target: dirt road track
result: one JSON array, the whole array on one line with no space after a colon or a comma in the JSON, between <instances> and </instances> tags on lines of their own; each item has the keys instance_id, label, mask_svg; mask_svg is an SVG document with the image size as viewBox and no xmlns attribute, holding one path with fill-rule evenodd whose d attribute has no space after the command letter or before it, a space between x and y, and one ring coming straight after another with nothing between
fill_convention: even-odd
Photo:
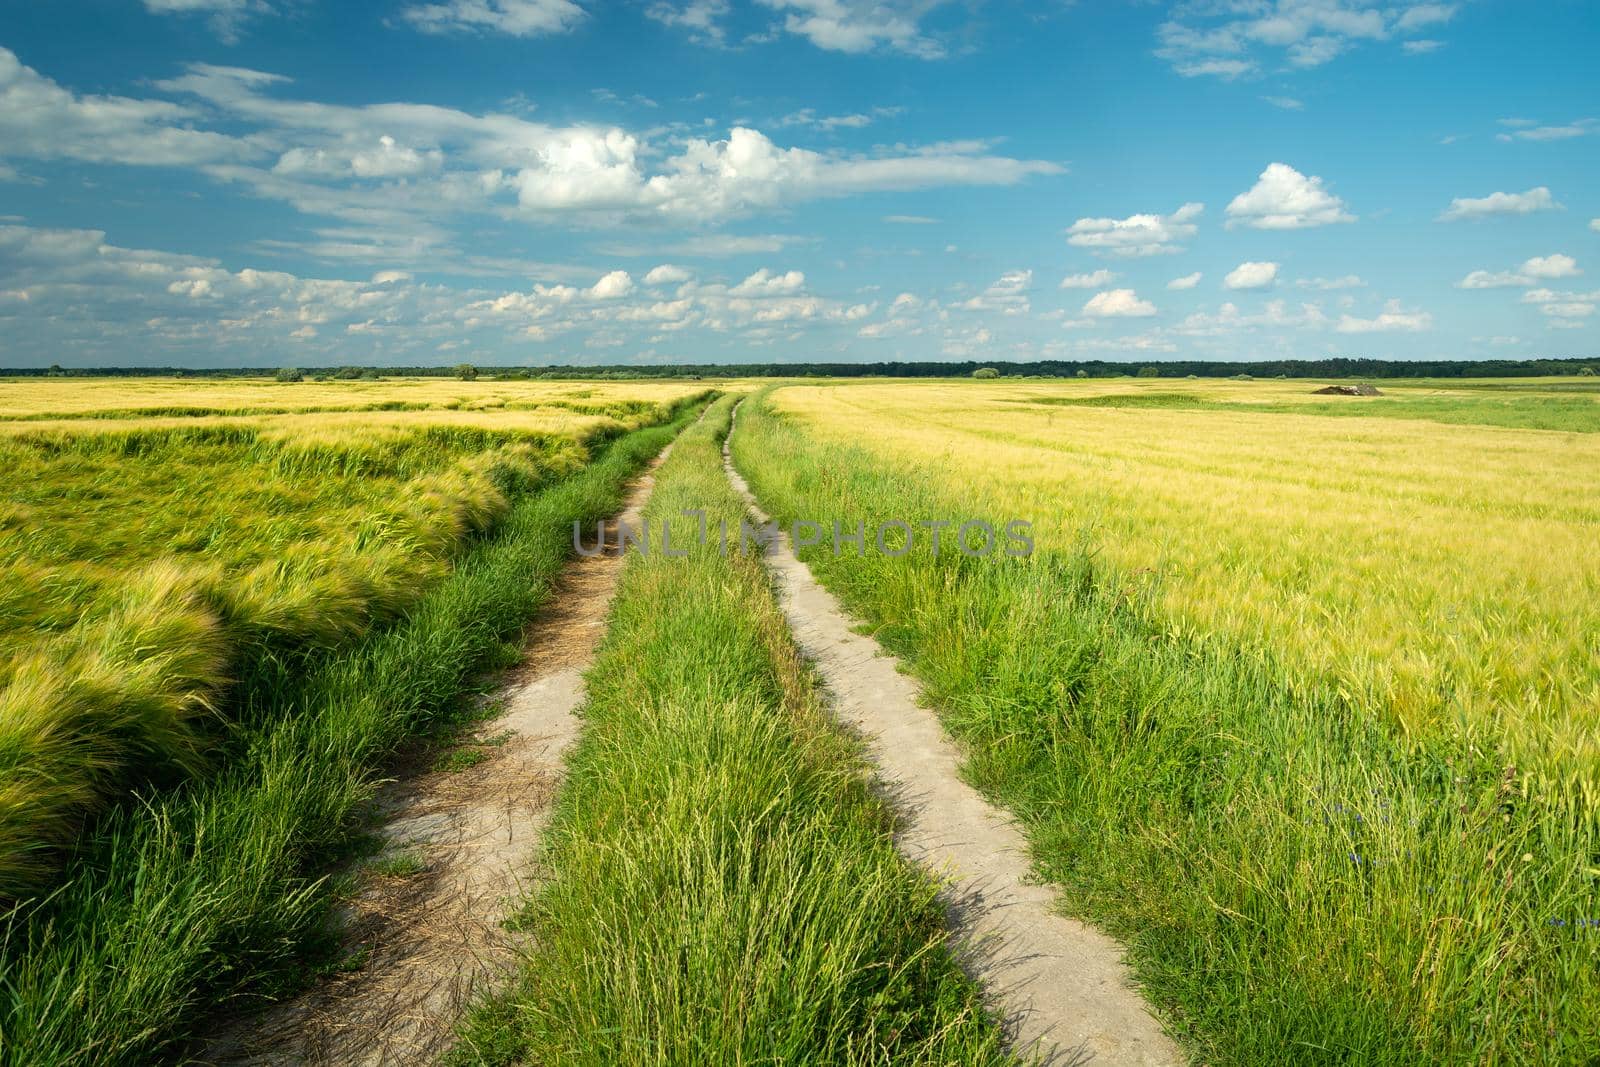
<instances>
[{"instance_id":1,"label":"dirt road track","mask_svg":"<svg viewBox=\"0 0 1600 1067\"><path fill-rule=\"evenodd\" d=\"M782 606L802 652L818 667L840 720L861 734L902 819L896 842L903 854L944 880L954 942L965 966L984 987L990 1003L1001 1015L1019 1053L1038 1055L1047 1064L1174 1065L1186 1062L1130 981L1120 944L1097 929L1057 913L1051 888L1031 883L1026 841L1009 817L959 778L960 755L931 711L919 705L919 687L873 639L853 632L853 622L782 539L768 548L767 561L776 577ZM724 447L727 474L760 521L768 521Z\"/></svg>"},{"instance_id":2,"label":"dirt road track","mask_svg":"<svg viewBox=\"0 0 1600 1067\"><path fill-rule=\"evenodd\" d=\"M513 902L523 897L523 880L561 775L563 755L579 733L575 712L584 699L582 675L601 639L623 561L615 533L618 522L637 526L665 451L631 490L624 510L607 524L607 552L570 560L541 614L525 633L526 657L494 698L507 710L478 729L479 738L496 738L486 761L457 771L436 771L390 784L379 796L387 856L417 857L427 869L396 877L369 876L344 918L346 947L366 954L359 969L318 984L300 996L233 1020L197 1056L201 1063L385 1065L430 1062L447 1047L457 1022L477 990L505 974L515 962L516 941L501 924Z\"/></svg>"}]
</instances>

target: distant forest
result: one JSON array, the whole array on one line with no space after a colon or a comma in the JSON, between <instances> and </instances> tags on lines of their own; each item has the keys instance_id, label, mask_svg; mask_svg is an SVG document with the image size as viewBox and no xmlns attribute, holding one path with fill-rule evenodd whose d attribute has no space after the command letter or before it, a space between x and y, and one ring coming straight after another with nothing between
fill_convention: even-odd
<instances>
[{"instance_id":1,"label":"distant forest","mask_svg":"<svg viewBox=\"0 0 1600 1067\"><path fill-rule=\"evenodd\" d=\"M1150 377L1360 378L1365 379L1420 378L1532 377L1594 373L1600 359L1582 358L1519 360L1423 361L1336 358L1320 360L1287 360L1256 362L1148 361L1133 363L1099 361L815 363L693 364L638 366L480 366L306 367L290 373L296 378L353 379L383 377L475 377L480 375L517 379L663 379L741 377L881 377L914 378L967 377L980 368L993 368L1003 377L1093 378ZM0 369L0 376L104 377L109 376L235 378L285 375L282 367L234 368L124 367L68 368L56 367Z\"/></svg>"}]
</instances>

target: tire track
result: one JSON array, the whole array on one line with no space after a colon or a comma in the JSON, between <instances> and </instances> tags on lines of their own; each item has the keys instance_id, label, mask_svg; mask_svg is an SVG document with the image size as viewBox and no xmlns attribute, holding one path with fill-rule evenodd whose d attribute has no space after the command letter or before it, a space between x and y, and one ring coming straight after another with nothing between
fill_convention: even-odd
<instances>
[{"instance_id":1,"label":"tire track","mask_svg":"<svg viewBox=\"0 0 1600 1067\"><path fill-rule=\"evenodd\" d=\"M781 604L798 644L823 677L838 718L865 738L872 759L901 817L895 840L902 853L942 881L954 946L968 971L981 983L1019 1053L1049 1064L1174 1065L1187 1062L1133 986L1120 943L1091 926L1058 914L1050 887L1033 884L1026 840L1007 814L993 806L960 778L961 753L945 736L935 714L920 705L920 688L873 639L853 632L854 623L793 552L786 539L768 545L765 558L777 581ZM760 522L770 521L731 461L731 430L723 451L726 473Z\"/></svg>"}]
</instances>

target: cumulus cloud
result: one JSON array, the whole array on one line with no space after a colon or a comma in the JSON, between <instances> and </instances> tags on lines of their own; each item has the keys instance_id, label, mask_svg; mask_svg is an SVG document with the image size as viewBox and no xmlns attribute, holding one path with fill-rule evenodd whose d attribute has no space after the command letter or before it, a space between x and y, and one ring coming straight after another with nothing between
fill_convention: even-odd
<instances>
[{"instance_id":1,"label":"cumulus cloud","mask_svg":"<svg viewBox=\"0 0 1600 1067\"><path fill-rule=\"evenodd\" d=\"M939 0L757 0L761 5L784 15L783 29L790 34L802 36L820 49L855 54L862 54L881 50L896 51L926 59L937 59L947 54L944 45L920 29L920 20L943 3Z\"/></svg>"},{"instance_id":2,"label":"cumulus cloud","mask_svg":"<svg viewBox=\"0 0 1600 1067\"><path fill-rule=\"evenodd\" d=\"M1196 312L1189 315L1171 331L1176 334L1193 337L1220 337L1267 328L1315 329L1325 326L1328 319L1317 304L1305 303L1294 309L1284 300L1271 300L1256 314L1245 314L1232 302L1224 302L1216 313Z\"/></svg>"},{"instance_id":3,"label":"cumulus cloud","mask_svg":"<svg viewBox=\"0 0 1600 1067\"><path fill-rule=\"evenodd\" d=\"M1336 327L1337 332L1349 334L1360 334L1380 332L1422 332L1432 328L1432 315L1424 311L1403 309L1398 299L1386 302L1382 312L1374 318L1364 319L1345 315L1341 317Z\"/></svg>"},{"instance_id":4,"label":"cumulus cloud","mask_svg":"<svg viewBox=\"0 0 1600 1067\"><path fill-rule=\"evenodd\" d=\"M1118 317L1148 317L1157 314L1157 308L1150 302L1139 298L1134 290L1124 288L1097 293L1086 302L1083 308L1083 315L1097 318Z\"/></svg>"},{"instance_id":5,"label":"cumulus cloud","mask_svg":"<svg viewBox=\"0 0 1600 1067\"><path fill-rule=\"evenodd\" d=\"M614 270L606 274L592 287L587 292L587 297L596 300L613 300L627 295L634 290L634 283L628 272L621 270Z\"/></svg>"},{"instance_id":6,"label":"cumulus cloud","mask_svg":"<svg viewBox=\"0 0 1600 1067\"><path fill-rule=\"evenodd\" d=\"M676 284L688 281L692 275L687 269L671 264L660 264L645 274L644 281L646 285L655 286Z\"/></svg>"},{"instance_id":7,"label":"cumulus cloud","mask_svg":"<svg viewBox=\"0 0 1600 1067\"><path fill-rule=\"evenodd\" d=\"M1016 270L1006 272L980 294L958 305L962 310L996 312L1006 315L1020 315L1028 313L1031 307L1027 293L1032 289L1032 270Z\"/></svg>"},{"instance_id":8,"label":"cumulus cloud","mask_svg":"<svg viewBox=\"0 0 1600 1067\"><path fill-rule=\"evenodd\" d=\"M402 17L421 31L431 33L466 32L491 32L517 37L531 37L568 32L586 17L584 9L570 0L448 0L448 2L416 4L402 9Z\"/></svg>"},{"instance_id":9,"label":"cumulus cloud","mask_svg":"<svg viewBox=\"0 0 1600 1067\"><path fill-rule=\"evenodd\" d=\"M660 0L647 7L645 14L650 18L665 25L685 30L693 42L720 47L725 41L725 31L720 22L730 11L728 0L688 0L682 3Z\"/></svg>"},{"instance_id":10,"label":"cumulus cloud","mask_svg":"<svg viewBox=\"0 0 1600 1067\"><path fill-rule=\"evenodd\" d=\"M1106 269L1102 269L1091 272L1075 274L1064 277L1058 286L1063 289L1089 289L1100 288L1109 284L1117 278L1116 273Z\"/></svg>"},{"instance_id":11,"label":"cumulus cloud","mask_svg":"<svg viewBox=\"0 0 1600 1067\"><path fill-rule=\"evenodd\" d=\"M1254 186L1231 201L1226 210L1229 227L1241 226L1272 230L1305 228L1354 221L1354 216L1346 211L1344 201L1326 190L1320 177L1308 177L1290 166L1274 162L1265 169Z\"/></svg>"},{"instance_id":12,"label":"cumulus cloud","mask_svg":"<svg viewBox=\"0 0 1600 1067\"><path fill-rule=\"evenodd\" d=\"M287 97L288 78L259 71L194 63L181 77L155 83L159 91L200 102L81 96L60 87L0 49L0 152L3 156L195 168L262 198L286 202L304 214L334 218L375 231L417 233L459 214L521 215L531 219L578 215L587 225L618 225L654 221L710 225L808 200L961 185L1006 185L1062 170L1057 163L997 156L986 142L884 147L863 153L821 152L781 146L753 127L734 127L725 139L683 137L668 130L636 134L615 126L553 126L506 114L474 114L429 105L390 103L350 106ZM229 132L199 128L208 122Z\"/></svg>"},{"instance_id":13,"label":"cumulus cloud","mask_svg":"<svg viewBox=\"0 0 1600 1067\"><path fill-rule=\"evenodd\" d=\"M1195 222L1204 209L1203 203L1186 203L1170 215L1138 214L1121 219L1109 218L1079 218L1067 231L1069 244L1090 249L1099 254L1136 257L1175 253L1182 250L1180 243L1193 237L1199 228Z\"/></svg>"},{"instance_id":14,"label":"cumulus cloud","mask_svg":"<svg viewBox=\"0 0 1600 1067\"><path fill-rule=\"evenodd\" d=\"M1179 291L1194 289L1199 283L1204 275L1199 271L1168 281L1166 288L1170 290Z\"/></svg>"},{"instance_id":15,"label":"cumulus cloud","mask_svg":"<svg viewBox=\"0 0 1600 1067\"><path fill-rule=\"evenodd\" d=\"M1532 286L1544 281L1577 276L1583 273L1573 257L1558 253L1547 256L1530 258L1514 271L1493 272L1482 270L1474 270L1456 284L1459 289L1483 289Z\"/></svg>"},{"instance_id":16,"label":"cumulus cloud","mask_svg":"<svg viewBox=\"0 0 1600 1067\"><path fill-rule=\"evenodd\" d=\"M750 296L760 296L791 294L803 288L806 276L800 271L792 270L779 274L765 268L761 268L747 277L730 291L733 295Z\"/></svg>"},{"instance_id":17,"label":"cumulus cloud","mask_svg":"<svg viewBox=\"0 0 1600 1067\"><path fill-rule=\"evenodd\" d=\"M1593 314L1600 299L1600 291L1581 292L1557 291L1542 287L1531 290L1524 294L1522 302L1539 306L1540 311L1548 318L1548 325L1554 328L1573 328L1582 324L1578 320L1586 319Z\"/></svg>"},{"instance_id":18,"label":"cumulus cloud","mask_svg":"<svg viewBox=\"0 0 1600 1067\"><path fill-rule=\"evenodd\" d=\"M1557 210L1563 206L1555 201L1548 187L1539 186L1522 193L1495 192L1483 198L1454 198L1449 206L1439 217L1439 221L1452 221L1483 218L1498 215L1527 215L1538 211Z\"/></svg>"},{"instance_id":19,"label":"cumulus cloud","mask_svg":"<svg viewBox=\"0 0 1600 1067\"><path fill-rule=\"evenodd\" d=\"M261 150L231 135L189 128L201 115L194 109L169 102L115 96L81 95L68 90L21 63L14 53L0 46L0 155L41 159L71 159L99 163L171 166L192 166L258 157Z\"/></svg>"},{"instance_id":20,"label":"cumulus cloud","mask_svg":"<svg viewBox=\"0 0 1600 1067\"><path fill-rule=\"evenodd\" d=\"M1273 285L1276 279L1279 266L1276 262L1266 262L1248 261L1240 264L1223 278L1225 287L1231 290L1253 290L1267 288Z\"/></svg>"},{"instance_id":21,"label":"cumulus cloud","mask_svg":"<svg viewBox=\"0 0 1600 1067\"><path fill-rule=\"evenodd\" d=\"M1228 80L1256 74L1268 63L1286 62L1291 67L1307 68L1322 65L1360 44L1404 39L1451 21L1459 5L1416 1L1391 3L1374 0L1253 0L1244 2L1179 5L1158 30L1157 56L1168 61L1179 74L1188 77L1213 76ZM1438 41L1401 40L1412 54L1438 47Z\"/></svg>"},{"instance_id":22,"label":"cumulus cloud","mask_svg":"<svg viewBox=\"0 0 1600 1067\"><path fill-rule=\"evenodd\" d=\"M799 273L757 272L738 286L684 284L672 300L639 289L625 270L606 270L590 287L537 282L528 289L510 292L419 283L405 271L379 271L369 282L318 278L252 268L233 271L208 258L123 248L108 243L101 232L0 225L0 300L7 301L7 352L19 360L66 361L62 356L105 365L152 353L166 361L276 362L297 351L306 362L427 362L439 352L484 344L497 353L542 355L632 344L642 351L650 339L694 327L711 337L726 332L742 349L803 324L860 326L877 307L806 294Z\"/></svg>"}]
</instances>

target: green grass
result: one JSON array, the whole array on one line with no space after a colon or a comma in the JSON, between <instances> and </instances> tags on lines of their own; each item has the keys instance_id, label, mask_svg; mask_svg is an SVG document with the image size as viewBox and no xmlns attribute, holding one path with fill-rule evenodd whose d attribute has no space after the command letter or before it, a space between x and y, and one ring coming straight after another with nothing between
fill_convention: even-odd
<instances>
[{"instance_id":1,"label":"green grass","mask_svg":"<svg viewBox=\"0 0 1600 1067\"><path fill-rule=\"evenodd\" d=\"M549 877L523 917L535 945L515 986L475 1011L453 1056L457 1063L698 1064L1007 1063L995 1028L945 946L935 886L901 860L891 845L891 814L869 790L855 745L831 726L789 635L758 560L719 554L714 543L682 559L654 555L630 560L614 603L608 635L589 676L583 728L541 855ZM696 524L681 511L697 508L736 527L743 508L724 478L719 454L730 402L726 399L680 438L658 477L648 516L674 519L675 543Z\"/></svg>"},{"instance_id":2,"label":"green grass","mask_svg":"<svg viewBox=\"0 0 1600 1067\"><path fill-rule=\"evenodd\" d=\"M1379 397L1331 397L1321 402L1276 402L1232 401L1182 392L1155 392L1075 397L1031 398L1021 403L1046 406L1209 411L1236 413L1269 413L1337 417L1410 419L1451 424L1588 433L1600 432L1600 401L1591 395L1557 396L1507 390L1487 391L1475 396L1445 396L1419 395L1411 390L1383 385L1387 395ZM1567 391L1581 393L1588 391L1574 386Z\"/></svg>"},{"instance_id":3,"label":"green grass","mask_svg":"<svg viewBox=\"0 0 1600 1067\"><path fill-rule=\"evenodd\" d=\"M969 750L966 771L981 789L1016 812L1029 834L1040 874L1061 887L1064 906L1125 938L1145 990L1176 1026L1197 1060L1213 1064L1578 1063L1592 1060L1600 1027L1600 844L1594 814L1538 789L1494 751L1448 733L1401 739L1374 713L1317 684L1297 684L1272 659L1207 641L1174 637L1135 582L1107 567L1089 545L1021 561L913 553L901 559L805 552L817 575L917 673L948 728ZM981 518L981 495L893 469L860 447L824 446L753 401L742 411L733 454L767 509L782 519L867 521L958 515Z\"/></svg>"},{"instance_id":4,"label":"green grass","mask_svg":"<svg viewBox=\"0 0 1600 1067\"><path fill-rule=\"evenodd\" d=\"M454 709L475 668L502 658L504 645L543 602L570 549L572 521L591 522L618 507L627 481L683 424L641 429L618 439L579 472L517 499L492 537L475 542L402 620L346 650L317 657L269 657L251 687L230 758L218 773L113 809L94 824L54 894L13 909L0 926L0 1064L142 1063L178 1047L208 1008L221 1003L248 1008L252 990L280 987L301 967L304 950L322 937L334 885L317 872L360 832L354 815L371 796L386 756Z\"/></svg>"},{"instance_id":5,"label":"green grass","mask_svg":"<svg viewBox=\"0 0 1600 1067\"><path fill-rule=\"evenodd\" d=\"M344 646L405 612L466 546L504 519L516 498L576 470L605 436L440 425L398 433L344 429L317 437L317 419L308 419L299 434L227 424L72 433L57 430L0 435L0 464L13 476L0 507L0 901L23 899L48 888L81 826L137 786L176 781L211 769L241 699L236 681L259 682L273 659ZM664 409L632 400L616 402L613 414L637 423L667 417Z\"/></svg>"},{"instance_id":6,"label":"green grass","mask_svg":"<svg viewBox=\"0 0 1600 1067\"><path fill-rule=\"evenodd\" d=\"M378 876L386 878L403 878L412 876L428 869L427 860L416 853L408 852L399 852L378 857L366 865L367 870Z\"/></svg>"}]
</instances>

